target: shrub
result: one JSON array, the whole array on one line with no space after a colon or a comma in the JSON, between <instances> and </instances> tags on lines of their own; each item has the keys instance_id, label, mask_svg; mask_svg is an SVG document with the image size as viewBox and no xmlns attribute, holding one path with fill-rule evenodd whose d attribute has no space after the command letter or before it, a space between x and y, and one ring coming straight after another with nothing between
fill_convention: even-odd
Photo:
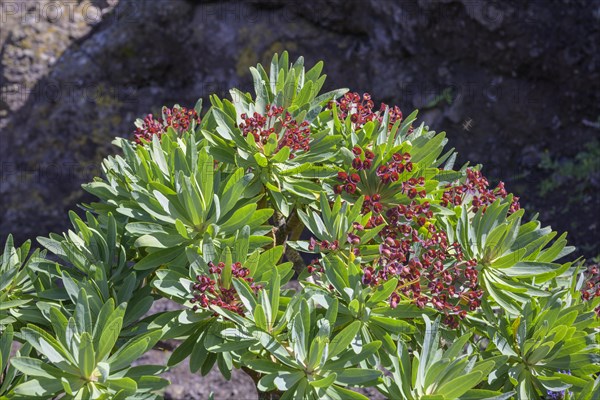
<instances>
[{"instance_id":1,"label":"shrub","mask_svg":"<svg viewBox=\"0 0 600 400\"><path fill-rule=\"evenodd\" d=\"M83 187L99 200L83 206L85 217L70 213L73 230L37 240L42 247L31 255L29 242L17 249L9 236L0 267L0 368L0 398L156 399L168 383L158 375L188 357L191 371L207 374L215 365L228 380L234 367L253 377L261 398L365 399L356 388L372 386L391 399L510 399L561 398L598 399L600 362L599 345L600 279L597 265L583 270L583 261L556 262L574 250L561 236L532 217L527 223L517 198L507 192L502 183L492 188L477 166L456 168L454 150L444 151L446 137L416 122L416 111L406 117L398 107L376 106L370 96L338 90L322 94L322 62L306 71L302 58L290 65L287 53L274 57L268 73L261 65L251 69L256 96L232 89L232 101L211 96L211 106L203 115L201 101L191 110L177 105L156 119L151 115L137 121L133 139L115 139L122 154L106 158L102 166L104 175ZM166 366L132 366L132 362L162 340L180 340ZM183 305L183 310L149 313L154 301L164 297ZM20 342L20 351L11 357L11 343ZM295 276L300 284L288 284Z\"/></svg>"}]
</instances>

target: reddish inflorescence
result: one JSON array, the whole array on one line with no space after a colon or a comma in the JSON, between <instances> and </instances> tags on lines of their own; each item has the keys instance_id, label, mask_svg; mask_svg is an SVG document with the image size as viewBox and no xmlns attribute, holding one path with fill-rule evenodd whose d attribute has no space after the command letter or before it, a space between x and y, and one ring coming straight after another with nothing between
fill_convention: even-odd
<instances>
[{"instance_id":1,"label":"reddish inflorescence","mask_svg":"<svg viewBox=\"0 0 600 400\"><path fill-rule=\"evenodd\" d=\"M395 307L403 300L410 300L420 307L430 306L446 314L444 323L452 327L457 327L459 320L465 317L468 311L473 311L480 307L483 293L478 283L477 259L465 259L461 247L458 243L449 243L447 234L435 226L432 220L434 215L430 202L426 200L425 181L424 177L413 177L403 180L401 174L412 171L411 157L409 153L393 154L391 161L377 168L378 183L374 187L398 185L398 190L406 195L408 203L392 206L384 202L380 194L365 195L361 213L365 215L371 212L371 218L365 226L353 226L354 230L370 229L380 225L385 225L379 233L381 240L379 250L380 256L376 262L363 268L363 285L377 286L392 278L398 279L397 288L389 299L390 306ZM361 181L353 176L354 171L338 173L337 179L343 183L335 192L345 191L354 194L354 187L346 187ZM358 237L352 231L347 236L350 243L360 243ZM480 180L478 191L483 192L487 184ZM361 149L353 148L354 153L357 157L364 153ZM501 185L495 194L501 196L505 195Z\"/></svg>"},{"instance_id":2,"label":"reddish inflorescence","mask_svg":"<svg viewBox=\"0 0 600 400\"><path fill-rule=\"evenodd\" d=\"M381 165L377 168L376 174L380 179L382 183L396 182L404 172L412 172L413 168L413 165L411 161L411 155L407 152L402 154L398 153L393 154L392 159L388 163Z\"/></svg>"},{"instance_id":3,"label":"reddish inflorescence","mask_svg":"<svg viewBox=\"0 0 600 400\"><path fill-rule=\"evenodd\" d=\"M588 301L600 296L600 267L597 265L590 265L585 274L585 280L583 288L581 290L581 295L583 300ZM600 317L600 305L594 309L597 316Z\"/></svg>"},{"instance_id":4,"label":"reddish inflorescence","mask_svg":"<svg viewBox=\"0 0 600 400\"><path fill-rule=\"evenodd\" d=\"M470 204L472 211L477 212L481 207L483 212L498 198L506 198L508 194L504 187L504 183L500 182L495 189L489 189L489 182L479 171L471 169L466 170L467 175L465 183L460 185L448 185L441 200L441 205L446 207L450 204L457 206L462 205L464 201L470 199ZM509 215L520 209L519 198L513 197L509 210Z\"/></svg>"},{"instance_id":5,"label":"reddish inflorescence","mask_svg":"<svg viewBox=\"0 0 600 400\"><path fill-rule=\"evenodd\" d=\"M198 310L198 305L203 308L208 308L213 305L229 310L238 314L244 316L245 312L237 292L234 287L226 288L222 285L222 274L225 267L225 263L221 262L216 265L212 262L208 262L210 274L198 275L196 278L196 282L193 287L191 303L196 304L193 310ZM255 284L253 278L249 276L250 271L237 262L231 265L231 276L242 279L248 283L255 293L262 289L261 285Z\"/></svg>"},{"instance_id":6,"label":"reddish inflorescence","mask_svg":"<svg viewBox=\"0 0 600 400\"><path fill-rule=\"evenodd\" d=\"M397 206L386 211L387 224L380 233L384 242L380 246L380 256L378 264L365 268L364 284L376 285L393 277L398 279L397 291L390 297L390 305L395 308L400 298L410 299L420 307L431 306L446 314L446 324L456 326L458 322L456 316L463 318L468 310L474 310L479 307L482 293L478 286L477 260L466 260L458 243L449 243L446 233L437 229L434 224L429 223L433 213L427 201L420 203L414 199L410 204ZM421 229L425 229L425 235L419 233Z\"/></svg>"},{"instance_id":7,"label":"reddish inflorescence","mask_svg":"<svg viewBox=\"0 0 600 400\"><path fill-rule=\"evenodd\" d=\"M164 107L162 111L164 118L155 119L152 114L148 114L143 120L142 126L137 128L134 132L135 143L141 144L144 141L148 142L151 141L154 134L160 138L166 131L168 127L172 127L176 132L181 133L187 131L194 120L198 125L201 120L197 113L194 109L188 109L184 107L175 107L171 109Z\"/></svg>"},{"instance_id":8,"label":"reddish inflorescence","mask_svg":"<svg viewBox=\"0 0 600 400\"><path fill-rule=\"evenodd\" d=\"M364 228L371 229L384 224L379 233L381 241L378 259L373 264L363 267L363 285L377 286L392 278L398 279L397 287L389 299L390 307L396 307L403 300L410 300L420 307L430 306L445 314L445 325L457 327L460 319L480 307L483 292L479 285L477 259L466 259L458 242L450 243L446 232L436 227L430 202L426 200L425 180L424 176L415 176L411 153L405 152L394 153L388 161L377 166L375 173L378 179L372 182L366 182L377 157L371 149L354 146L352 150L354 158L350 167L345 171L338 172L337 183L333 187L335 194L347 193L355 196L364 195L361 214L372 214ZM479 171L468 169L465 183L448 185L442 195L441 204L446 207L450 204L459 205L468 202L471 211L484 210L498 198L506 198L508 194L501 181L494 189L489 189L489 182ZM373 103L368 95L361 98L356 93L347 95L337 102L341 119L350 115L351 121L359 127L370 121L381 120L381 114L373 112ZM390 193L399 193L406 195L406 200L399 205L390 206ZM348 242L353 245L360 244L360 237L353 232L348 232ZM520 207L517 197L513 197L508 213L515 213ZM329 243L320 244L313 240L310 247L330 250Z\"/></svg>"},{"instance_id":9,"label":"reddish inflorescence","mask_svg":"<svg viewBox=\"0 0 600 400\"><path fill-rule=\"evenodd\" d=\"M336 239L332 242L331 242L327 240L317 241L316 239L312 238L311 237L308 247L310 251L312 251L316 249L320 251L335 251L339 249L339 243Z\"/></svg>"},{"instance_id":10,"label":"reddish inflorescence","mask_svg":"<svg viewBox=\"0 0 600 400\"><path fill-rule=\"evenodd\" d=\"M397 184L397 191L405 194L410 202L390 207L379 193L365 195L362 210L363 216L371 212L371 217L364 228L370 229L380 225L385 225L379 233L381 240L378 262L363 268L363 285L377 286L392 278L398 279L398 286L389 299L390 307L396 307L401 300L410 300L420 307L430 306L446 314L445 324L456 327L460 318L464 318L467 312L477 309L480 305L483 293L478 284L477 260L465 260L461 247L458 243L449 243L446 232L440 230L432 223L433 213L430 202L426 200L425 177L411 177L406 180L406 175L414 172L410 153L395 153L388 162L377 167L376 174L378 182L365 186L380 188ZM357 146L352 150L356 157L349 172L339 172L337 178L340 184L334 187L336 193L346 192L352 194L357 191L356 184L362 180L358 174L364 168L364 161L374 159L375 155ZM502 184L493 191L487 190L488 182L479 174L469 170L467 183L458 190L463 193L469 190L484 198L487 205L491 193L495 196L507 197ZM355 238L349 233L349 242Z\"/></svg>"},{"instance_id":11,"label":"reddish inflorescence","mask_svg":"<svg viewBox=\"0 0 600 400\"><path fill-rule=\"evenodd\" d=\"M243 121L239 125L244 137L251 133L254 136L255 142L263 146L267 143L268 139L271 134L276 133L276 127L279 126L282 133L279 138L277 150L281 150L284 146L288 146L291 151L289 158L291 159L295 158L294 152L302 151L307 152L310 150L310 128L308 120L300 123L292 118L288 112L284 113L283 107L279 107L267 105L267 114L265 117L256 111L251 117L246 114L240 115Z\"/></svg>"},{"instance_id":12,"label":"reddish inflorescence","mask_svg":"<svg viewBox=\"0 0 600 400\"><path fill-rule=\"evenodd\" d=\"M388 108L387 104L382 103L378 111L374 111L374 104L369 93L364 93L362 97L357 93L353 93L347 93L340 99L335 102L338 109L338 115L341 120L345 120L349 115L351 121L356 129L359 129L369 122L374 121L382 122L385 111L389 109L389 127L391 128L397 121L401 121L403 116L401 110L396 106ZM333 103L330 103L329 108L333 107Z\"/></svg>"},{"instance_id":13,"label":"reddish inflorescence","mask_svg":"<svg viewBox=\"0 0 600 400\"><path fill-rule=\"evenodd\" d=\"M312 274L316 272L322 273L325 271L324 270L318 259L313 259L309 265L307 267L309 274Z\"/></svg>"},{"instance_id":14,"label":"reddish inflorescence","mask_svg":"<svg viewBox=\"0 0 600 400\"><path fill-rule=\"evenodd\" d=\"M395 182L402 181L402 186L400 190L410 198L421 197L425 197L425 191L416 187L424 185L424 177L417 178L413 177L408 179L402 180L402 174L413 172L413 166L410 153L406 152L404 153L395 153L390 161L377 167L376 174L379 179L378 183L374 185L367 185L375 187L379 184L386 185L391 184ZM360 146L355 146L352 150L355 156L352 162L349 172L338 172L337 178L340 184L334 186L334 193L339 194L346 192L353 195L356 191L357 185L360 181L360 176L358 173L363 170L367 170L371 168L375 155L370 149L363 150ZM371 211L377 213L381 211L375 209ZM364 203L369 206L368 200ZM373 197L378 195L373 193Z\"/></svg>"}]
</instances>

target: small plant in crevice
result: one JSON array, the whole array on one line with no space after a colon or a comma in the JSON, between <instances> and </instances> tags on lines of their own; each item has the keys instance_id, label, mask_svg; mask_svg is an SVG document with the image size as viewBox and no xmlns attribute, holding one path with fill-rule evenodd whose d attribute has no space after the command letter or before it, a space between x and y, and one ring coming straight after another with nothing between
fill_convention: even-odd
<instances>
[{"instance_id":1,"label":"small plant in crevice","mask_svg":"<svg viewBox=\"0 0 600 400\"><path fill-rule=\"evenodd\" d=\"M323 93L322 62L306 70L302 57L291 64L287 53L275 56L270 66L251 68L255 94L232 89L231 100L211 96L209 109L203 112L201 101L191 110L184 107L163 108L160 119L150 115L137 122L133 136L114 140L120 152L103 160L103 175L83 187L97 199L81 206L86 215L69 214L73 229L38 240L41 247L30 254L30 242L19 248L9 239L2 254L0 272L0 399L161 399L168 382L159 375L186 360L191 371L206 375L216 367L227 380L236 368L252 377L260 399L366 399L360 388L371 388L391 399L532 399L559 398L596 399L600 389L600 283L598 266L560 260L574 251L565 238L533 218L527 221L518 199L501 184L491 186L478 166L455 167L456 152L444 149L447 139L417 121L417 112L406 115L397 107L375 104L370 95L341 89ZM165 366L131 365L160 341L178 343ZM182 309L150 313L152 304L163 297L179 303ZM13 341L21 344L16 355L9 352Z\"/></svg>"},{"instance_id":2,"label":"small plant in crevice","mask_svg":"<svg viewBox=\"0 0 600 400\"><path fill-rule=\"evenodd\" d=\"M586 143L583 148L573 158L556 158L546 151L541 156L541 160L538 166L548 177L539 182L538 189L540 198L537 202L551 203L544 208L548 209L547 217L565 221L562 223L575 233L577 242L581 243L580 248L587 254L594 256L600 255L596 238L599 227L597 222L593 219L581 223L579 218L572 218L572 215L592 215L596 213L597 203L597 194L600 187L600 142L594 139ZM553 204L549 200L553 195L564 196L565 200L559 204Z\"/></svg>"}]
</instances>

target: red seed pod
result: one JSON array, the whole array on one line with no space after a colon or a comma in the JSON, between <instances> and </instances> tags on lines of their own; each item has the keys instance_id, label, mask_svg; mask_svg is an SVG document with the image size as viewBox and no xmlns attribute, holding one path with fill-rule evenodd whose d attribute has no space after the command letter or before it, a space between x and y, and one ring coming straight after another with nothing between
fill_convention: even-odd
<instances>
[{"instance_id":1,"label":"red seed pod","mask_svg":"<svg viewBox=\"0 0 600 400\"><path fill-rule=\"evenodd\" d=\"M363 231L364 229L363 225L361 225L361 224L357 222L353 222L353 228L357 230L358 231Z\"/></svg>"},{"instance_id":2,"label":"red seed pod","mask_svg":"<svg viewBox=\"0 0 600 400\"><path fill-rule=\"evenodd\" d=\"M348 177L348 174L345 172L340 171L339 173L338 171L337 177L339 180L346 181Z\"/></svg>"},{"instance_id":3,"label":"red seed pod","mask_svg":"<svg viewBox=\"0 0 600 400\"><path fill-rule=\"evenodd\" d=\"M349 178L350 181L355 184L360 182L360 176L356 173L352 173Z\"/></svg>"},{"instance_id":4,"label":"red seed pod","mask_svg":"<svg viewBox=\"0 0 600 400\"><path fill-rule=\"evenodd\" d=\"M400 297L397 293L393 292L390 298L390 304L391 308L395 309L400 301Z\"/></svg>"},{"instance_id":5,"label":"red seed pod","mask_svg":"<svg viewBox=\"0 0 600 400\"><path fill-rule=\"evenodd\" d=\"M351 194L354 194L356 190L356 185L353 183L347 183L345 186L346 193L347 192Z\"/></svg>"},{"instance_id":6,"label":"red seed pod","mask_svg":"<svg viewBox=\"0 0 600 400\"><path fill-rule=\"evenodd\" d=\"M360 243L360 237L354 234L351 234L351 233L347 235L347 239L348 243L353 244L351 245L356 245Z\"/></svg>"},{"instance_id":7,"label":"red seed pod","mask_svg":"<svg viewBox=\"0 0 600 400\"><path fill-rule=\"evenodd\" d=\"M363 164L360 158L358 158L358 157L354 159L352 163L352 167L356 169L356 170L360 170L363 169Z\"/></svg>"}]
</instances>

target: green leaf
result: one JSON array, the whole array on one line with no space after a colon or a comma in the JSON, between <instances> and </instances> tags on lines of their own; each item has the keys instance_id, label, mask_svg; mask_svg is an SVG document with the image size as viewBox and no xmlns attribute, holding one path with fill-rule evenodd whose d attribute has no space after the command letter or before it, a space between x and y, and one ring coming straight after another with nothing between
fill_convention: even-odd
<instances>
[{"instance_id":1,"label":"green leaf","mask_svg":"<svg viewBox=\"0 0 600 400\"><path fill-rule=\"evenodd\" d=\"M259 167L266 168L268 165L268 159L261 153L254 153L253 157L259 166Z\"/></svg>"},{"instance_id":2,"label":"green leaf","mask_svg":"<svg viewBox=\"0 0 600 400\"><path fill-rule=\"evenodd\" d=\"M329 358L332 358L339 354L348 348L356 336L361 326L361 321L354 321L340 332L341 333L337 334L331 342L329 349Z\"/></svg>"},{"instance_id":3,"label":"green leaf","mask_svg":"<svg viewBox=\"0 0 600 400\"><path fill-rule=\"evenodd\" d=\"M204 338L207 336L203 335L193 344L193 348L191 352L189 365L191 373L195 373L199 370L204 369L204 365L210 364L212 362L213 364L216 359L216 354L212 354L215 358L213 359L210 358L211 354L207 350L204 344Z\"/></svg>"},{"instance_id":4,"label":"green leaf","mask_svg":"<svg viewBox=\"0 0 600 400\"><path fill-rule=\"evenodd\" d=\"M138 389L138 385L137 385L136 381L130 378L120 378L116 379L110 379L106 382L108 387L118 392L123 391L128 394L132 395L136 393Z\"/></svg>"},{"instance_id":5,"label":"green leaf","mask_svg":"<svg viewBox=\"0 0 600 400\"><path fill-rule=\"evenodd\" d=\"M502 273L506 274L508 276L525 278L526 277L533 277L544 274L554 272L562 266L560 264L550 263L546 263L525 261L523 262L519 262L511 267L506 269L502 269Z\"/></svg>"},{"instance_id":6,"label":"green leaf","mask_svg":"<svg viewBox=\"0 0 600 400\"><path fill-rule=\"evenodd\" d=\"M449 399L453 399L458 398L471 389L481 381L484 377L482 371L476 371L461 376L451 380L441 385L437 391L445 397Z\"/></svg>"},{"instance_id":7,"label":"green leaf","mask_svg":"<svg viewBox=\"0 0 600 400\"><path fill-rule=\"evenodd\" d=\"M253 214L256 210L257 206L256 204L248 204L234 212L231 217L221 224L221 229L223 233L234 232L241 228L245 225L247 221L251 219Z\"/></svg>"},{"instance_id":8,"label":"green leaf","mask_svg":"<svg viewBox=\"0 0 600 400\"><path fill-rule=\"evenodd\" d=\"M92 316L90 310L87 293L86 293L85 289L81 288L78 295L76 307L75 311L75 315L78 329L81 333L85 332L92 333L92 322L91 320Z\"/></svg>"},{"instance_id":9,"label":"green leaf","mask_svg":"<svg viewBox=\"0 0 600 400\"><path fill-rule=\"evenodd\" d=\"M9 326L4 327L4 331L0 334L0 370L4 370L5 366L8 361L14 336L14 331L12 325L7 325Z\"/></svg>"},{"instance_id":10,"label":"green leaf","mask_svg":"<svg viewBox=\"0 0 600 400\"><path fill-rule=\"evenodd\" d=\"M371 323L377 324L385 330L395 333L411 333L415 332L415 327L408 322L402 320L374 315L373 314L370 318Z\"/></svg>"},{"instance_id":11,"label":"green leaf","mask_svg":"<svg viewBox=\"0 0 600 400\"><path fill-rule=\"evenodd\" d=\"M290 213L290 209L289 205L287 201L280 192L272 191L274 190L269 190L271 197L275 204L277 208L285 217L289 217Z\"/></svg>"},{"instance_id":12,"label":"green leaf","mask_svg":"<svg viewBox=\"0 0 600 400\"><path fill-rule=\"evenodd\" d=\"M97 353L98 361L102 360L105 356L109 355L111 351L116 343L119 337L122 328L123 322L123 317L117 317L116 319L112 319L106 326L102 331L99 341L99 345Z\"/></svg>"},{"instance_id":13,"label":"green leaf","mask_svg":"<svg viewBox=\"0 0 600 400\"><path fill-rule=\"evenodd\" d=\"M93 341L91 336L88 332L84 332L81 336L81 342L79 346L79 358L78 358L80 370L83 376L90 378L96 366L95 354L93 345Z\"/></svg>"},{"instance_id":14,"label":"green leaf","mask_svg":"<svg viewBox=\"0 0 600 400\"><path fill-rule=\"evenodd\" d=\"M163 333L159 330L152 331L132 339L111 356L107 361L111 367L111 371L117 371L129 367L131 363L153 346L160 338Z\"/></svg>"},{"instance_id":15,"label":"green leaf","mask_svg":"<svg viewBox=\"0 0 600 400\"><path fill-rule=\"evenodd\" d=\"M259 329L266 330L268 329L268 326L266 317L263 306L259 304L255 307L253 314L256 325Z\"/></svg>"},{"instance_id":16,"label":"green leaf","mask_svg":"<svg viewBox=\"0 0 600 400\"><path fill-rule=\"evenodd\" d=\"M62 370L45 363L40 360L28 357L16 357L11 360L11 364L18 370L27 375L31 377L45 378L50 379L54 379L59 378L65 374Z\"/></svg>"},{"instance_id":17,"label":"green leaf","mask_svg":"<svg viewBox=\"0 0 600 400\"><path fill-rule=\"evenodd\" d=\"M515 392L511 391L506 393L502 393L497 391L486 390L480 389L471 389L464 394L459 398L462 400L506 400L510 399L514 396Z\"/></svg>"},{"instance_id":18,"label":"green leaf","mask_svg":"<svg viewBox=\"0 0 600 400\"><path fill-rule=\"evenodd\" d=\"M337 372L337 377L336 382L344 385L355 386L361 386L366 385L370 386L377 382L378 378L381 376L381 372L377 370L373 370L358 368L346 368Z\"/></svg>"},{"instance_id":19,"label":"green leaf","mask_svg":"<svg viewBox=\"0 0 600 400\"><path fill-rule=\"evenodd\" d=\"M140 271L148 270L156 268L160 266L168 263L172 261L184 251L182 247L175 247L173 248L163 249L156 251L149 252L149 254L135 264L133 268Z\"/></svg>"},{"instance_id":20,"label":"green leaf","mask_svg":"<svg viewBox=\"0 0 600 400\"><path fill-rule=\"evenodd\" d=\"M59 342L48 333L42 329L34 325L29 324L28 327L21 330L21 336L39 352L45 356L50 362L59 367L66 369L73 366L74 361L71 356L67 353Z\"/></svg>"},{"instance_id":21,"label":"green leaf","mask_svg":"<svg viewBox=\"0 0 600 400\"><path fill-rule=\"evenodd\" d=\"M262 391L268 391L276 388L278 390L283 391L288 390L300 380L304 377L304 373L299 371L295 372L281 371L281 372L269 374L260 379L257 385L258 389Z\"/></svg>"},{"instance_id":22,"label":"green leaf","mask_svg":"<svg viewBox=\"0 0 600 400\"><path fill-rule=\"evenodd\" d=\"M38 379L30 379L14 388L14 393L18 395L25 396L28 398L44 398L63 390L63 387L60 379L36 378Z\"/></svg>"},{"instance_id":23,"label":"green leaf","mask_svg":"<svg viewBox=\"0 0 600 400\"><path fill-rule=\"evenodd\" d=\"M369 298L368 305L376 305L382 301L387 301L392 293L396 289L398 280L396 278L392 278L381 285L377 287L372 296Z\"/></svg>"},{"instance_id":24,"label":"green leaf","mask_svg":"<svg viewBox=\"0 0 600 400\"><path fill-rule=\"evenodd\" d=\"M330 386L335 382L337 378L337 374L334 372L325 377L317 380L309 381L309 384L314 387L321 388L326 388Z\"/></svg>"},{"instance_id":25,"label":"green leaf","mask_svg":"<svg viewBox=\"0 0 600 400\"><path fill-rule=\"evenodd\" d=\"M326 393L333 399L340 400L369 400L369 398L361 394L348 389L337 386L332 386L327 389Z\"/></svg>"},{"instance_id":26,"label":"green leaf","mask_svg":"<svg viewBox=\"0 0 600 400\"><path fill-rule=\"evenodd\" d=\"M244 281L240 279L235 278L232 282L244 306L248 312L253 313L257 306L256 299L250 286Z\"/></svg>"},{"instance_id":27,"label":"green leaf","mask_svg":"<svg viewBox=\"0 0 600 400\"><path fill-rule=\"evenodd\" d=\"M193 333L186 339L174 350L169 359L167 363L167 366L171 367L178 364L191 354L194 347L202 331L199 329Z\"/></svg>"}]
</instances>

